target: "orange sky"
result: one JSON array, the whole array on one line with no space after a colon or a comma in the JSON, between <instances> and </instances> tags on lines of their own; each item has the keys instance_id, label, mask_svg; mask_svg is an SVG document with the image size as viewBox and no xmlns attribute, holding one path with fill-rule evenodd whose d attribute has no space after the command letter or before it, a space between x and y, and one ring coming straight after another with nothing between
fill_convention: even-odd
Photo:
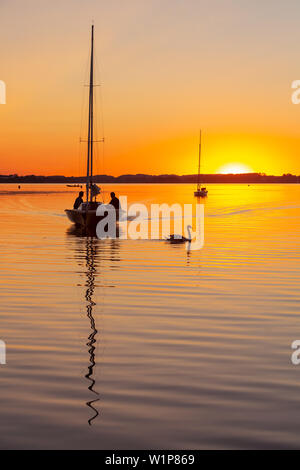
<instances>
[{"instance_id":1,"label":"orange sky","mask_svg":"<svg viewBox=\"0 0 300 470\"><path fill-rule=\"evenodd\" d=\"M96 0L63 0L59 1L37 0L0 0L0 42L1 48L0 77L7 85L7 105L0 105L0 173L77 175L85 172L85 146L79 143L82 111L83 95L87 90L83 85L86 77L91 19L95 24L96 53L102 86L105 146L99 146L95 172L116 175L127 173L168 173L187 174L196 172L199 128L203 130L203 172L213 173L234 162L256 171L277 174L288 172L300 174L300 106L291 103L291 82L300 78L299 42L300 34L298 23L300 5L298 1L269 1L197 0L147 0L113 0L109 2Z\"/></svg>"}]
</instances>

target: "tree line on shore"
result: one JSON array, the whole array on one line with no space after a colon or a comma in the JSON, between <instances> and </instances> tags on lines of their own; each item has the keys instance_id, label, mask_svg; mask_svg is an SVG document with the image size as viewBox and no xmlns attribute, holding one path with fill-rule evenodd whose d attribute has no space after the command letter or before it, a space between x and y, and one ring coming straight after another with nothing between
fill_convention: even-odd
<instances>
[{"instance_id":1,"label":"tree line on shore","mask_svg":"<svg viewBox=\"0 0 300 470\"><path fill-rule=\"evenodd\" d=\"M275 175L267 175L263 173L245 173L241 174L211 174L201 175L202 184L213 183L298 183L300 180L300 176L291 174ZM187 175L165 174L161 175L135 174L129 174L116 177L108 175L95 175L92 180L96 183L111 183L115 184L124 183L140 183L144 184L149 183L197 183L197 174ZM10 175L0 175L0 183L54 183L77 184L84 184L86 180L86 176L64 176L60 175L46 176L32 175L20 176L16 174Z\"/></svg>"}]
</instances>

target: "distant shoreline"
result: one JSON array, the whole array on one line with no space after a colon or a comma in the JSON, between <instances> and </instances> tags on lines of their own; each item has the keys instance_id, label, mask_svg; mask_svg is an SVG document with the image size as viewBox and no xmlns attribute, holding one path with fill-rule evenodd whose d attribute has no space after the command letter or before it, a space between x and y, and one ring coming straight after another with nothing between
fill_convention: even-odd
<instances>
[{"instance_id":1,"label":"distant shoreline","mask_svg":"<svg viewBox=\"0 0 300 470\"><path fill-rule=\"evenodd\" d=\"M108 175L94 175L93 182L100 184L121 184L138 183L142 184L183 183L188 183L193 184L197 183L197 175L165 175L129 174L116 177ZM300 182L300 176L289 174L284 174L280 176L268 175L261 173L244 173L242 174L213 174L201 175L202 184L215 183L296 183ZM86 176L76 177L73 176L69 177L57 175L51 176L30 175L22 176L15 174L13 175L0 175L0 183L5 184L10 183L14 184L35 183L39 184L44 183L81 184L85 184Z\"/></svg>"}]
</instances>

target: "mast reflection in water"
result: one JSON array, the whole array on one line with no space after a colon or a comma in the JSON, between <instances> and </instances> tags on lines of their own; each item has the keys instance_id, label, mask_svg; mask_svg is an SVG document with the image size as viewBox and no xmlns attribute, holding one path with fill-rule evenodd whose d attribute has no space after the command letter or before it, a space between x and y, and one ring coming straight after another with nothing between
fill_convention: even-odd
<instances>
[{"instance_id":1,"label":"mast reflection in water","mask_svg":"<svg viewBox=\"0 0 300 470\"><path fill-rule=\"evenodd\" d=\"M96 341L96 336L98 332L96 328L95 320L93 316L93 307L97 304L93 301L93 297L95 286L95 279L96 273L95 262L96 248L93 237L86 239L86 261L87 273L86 271L87 279L87 288L85 296L87 302L86 306L87 312L87 316L90 322L91 332L88 338L87 346L89 347L90 363L88 367L88 372L85 376L90 383L88 389L97 396L99 396L98 392L94 388L95 384L95 380L93 376L94 370L96 363L95 357ZM87 406L92 410L94 414L88 421L89 425L91 425L93 420L100 414L94 406L94 405L100 398L94 398L96 399L86 402Z\"/></svg>"},{"instance_id":2,"label":"mast reflection in water","mask_svg":"<svg viewBox=\"0 0 300 470\"><path fill-rule=\"evenodd\" d=\"M87 343L89 356L89 363L87 372L84 376L89 384L88 389L95 398L85 403L92 412L92 416L87 420L90 426L99 414L95 404L99 399L99 393L95 390L96 382L94 377L96 362L96 345L98 332L94 316L94 308L96 304L93 299L95 294L97 273L97 263L99 260L99 248L101 243L94 232L87 232L75 226L72 226L67 229L67 235L74 237L74 242L76 239L76 258L78 262L83 269L84 275L86 276L85 304L86 311L90 326L90 332ZM109 260L113 262L120 261L119 255L119 244L117 239L111 239L109 242L110 253ZM120 236L120 230L117 226L116 234L117 238ZM110 269L114 269L113 265L110 265ZM115 287L111 285L107 287Z\"/></svg>"}]
</instances>

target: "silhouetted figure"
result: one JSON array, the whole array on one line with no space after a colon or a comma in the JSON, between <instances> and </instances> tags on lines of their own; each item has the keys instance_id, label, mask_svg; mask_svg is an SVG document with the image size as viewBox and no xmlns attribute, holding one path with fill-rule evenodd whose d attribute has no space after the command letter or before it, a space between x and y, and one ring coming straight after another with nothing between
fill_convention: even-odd
<instances>
[{"instance_id":1,"label":"silhouetted figure","mask_svg":"<svg viewBox=\"0 0 300 470\"><path fill-rule=\"evenodd\" d=\"M109 204L111 204L116 210L120 210L121 209L119 199L116 197L114 192L112 192L110 193L111 197L111 200Z\"/></svg>"},{"instance_id":2,"label":"silhouetted figure","mask_svg":"<svg viewBox=\"0 0 300 470\"><path fill-rule=\"evenodd\" d=\"M19 191L21 188L20 184L18 187Z\"/></svg>"},{"instance_id":3,"label":"silhouetted figure","mask_svg":"<svg viewBox=\"0 0 300 470\"><path fill-rule=\"evenodd\" d=\"M80 190L79 195L76 199L74 203L74 204L73 208L76 209L80 208L79 207L83 202L83 197L84 193L85 192L81 191Z\"/></svg>"}]
</instances>

